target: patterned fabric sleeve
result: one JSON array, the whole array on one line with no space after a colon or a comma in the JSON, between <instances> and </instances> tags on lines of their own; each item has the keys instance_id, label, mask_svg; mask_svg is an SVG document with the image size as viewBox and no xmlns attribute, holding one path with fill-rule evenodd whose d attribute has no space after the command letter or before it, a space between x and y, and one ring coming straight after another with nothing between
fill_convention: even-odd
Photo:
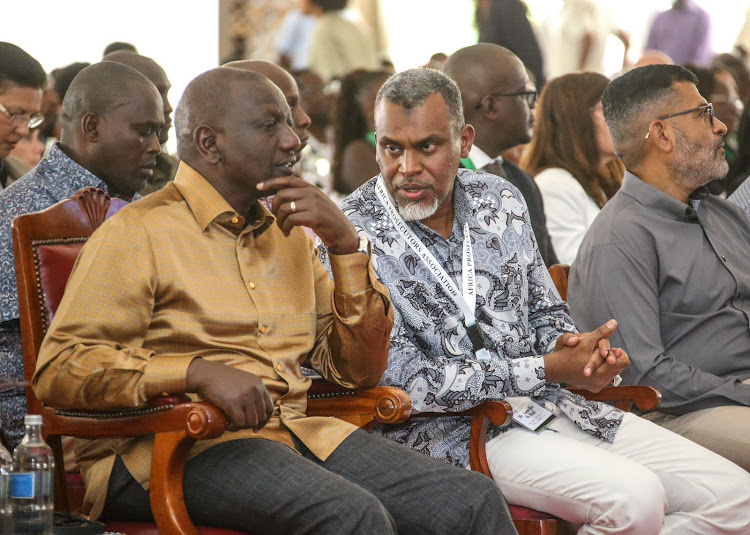
<instances>
[{"instance_id":1,"label":"patterned fabric sleeve","mask_svg":"<svg viewBox=\"0 0 750 535\"><path fill-rule=\"evenodd\" d=\"M471 352L458 356L441 353L427 356L411 340L398 309L396 309L389 358L389 365L380 384L399 387L409 393L415 410L435 412L457 412L468 409L487 400L500 400L512 396L538 396L543 393L545 386L544 358L540 356L533 356L511 359L490 350L491 358L487 361L478 360Z\"/></svg>"}]
</instances>

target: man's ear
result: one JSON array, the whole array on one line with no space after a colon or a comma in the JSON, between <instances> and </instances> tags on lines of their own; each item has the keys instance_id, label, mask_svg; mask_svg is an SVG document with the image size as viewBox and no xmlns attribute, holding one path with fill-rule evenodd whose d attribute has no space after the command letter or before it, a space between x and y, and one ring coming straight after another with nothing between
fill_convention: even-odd
<instances>
[{"instance_id":1,"label":"man's ear","mask_svg":"<svg viewBox=\"0 0 750 535\"><path fill-rule=\"evenodd\" d=\"M463 128L460 135L461 141L461 158L467 158L472 147L475 136L475 132L474 127L470 124L466 124Z\"/></svg>"},{"instance_id":2,"label":"man's ear","mask_svg":"<svg viewBox=\"0 0 750 535\"><path fill-rule=\"evenodd\" d=\"M200 155L210 164L215 165L221 160L221 153L217 143L217 135L215 129L209 125L200 125L193 130L193 143Z\"/></svg>"},{"instance_id":3,"label":"man's ear","mask_svg":"<svg viewBox=\"0 0 750 535\"><path fill-rule=\"evenodd\" d=\"M667 128L666 123L661 120L655 119L650 122L647 136L649 141L659 150L665 152L672 152L675 148L674 130Z\"/></svg>"},{"instance_id":4,"label":"man's ear","mask_svg":"<svg viewBox=\"0 0 750 535\"><path fill-rule=\"evenodd\" d=\"M81 130L85 140L91 143L96 143L100 135L101 121L101 116L95 113L87 113L82 118L80 122Z\"/></svg>"}]
</instances>

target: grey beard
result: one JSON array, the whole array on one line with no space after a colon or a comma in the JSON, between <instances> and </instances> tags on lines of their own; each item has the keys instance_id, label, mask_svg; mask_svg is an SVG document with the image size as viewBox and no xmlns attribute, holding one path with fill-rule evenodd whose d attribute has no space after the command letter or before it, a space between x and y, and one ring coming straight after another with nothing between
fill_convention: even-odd
<instances>
[{"instance_id":1,"label":"grey beard","mask_svg":"<svg viewBox=\"0 0 750 535\"><path fill-rule=\"evenodd\" d=\"M719 157L713 146L707 147L689 141L684 133L677 128L674 128L677 145L677 154L670 166L675 182L686 189L694 190L714 180L722 178L727 174L729 166L725 158Z\"/></svg>"},{"instance_id":2,"label":"grey beard","mask_svg":"<svg viewBox=\"0 0 750 535\"><path fill-rule=\"evenodd\" d=\"M402 217L407 221L420 221L428 218L435 214L438 208L438 201L435 197L430 205L425 205L421 203L409 203L403 206L398 203L398 210Z\"/></svg>"}]
</instances>

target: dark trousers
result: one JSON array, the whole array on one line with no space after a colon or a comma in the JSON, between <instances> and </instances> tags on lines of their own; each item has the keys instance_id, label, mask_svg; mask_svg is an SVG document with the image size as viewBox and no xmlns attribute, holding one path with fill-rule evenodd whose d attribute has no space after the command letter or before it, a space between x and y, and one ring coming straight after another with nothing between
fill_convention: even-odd
<instances>
[{"instance_id":1,"label":"dark trousers","mask_svg":"<svg viewBox=\"0 0 750 535\"><path fill-rule=\"evenodd\" d=\"M345 440L325 462L319 460L300 443L296 443L302 456L282 444L264 439L247 439L228 442L213 447L188 461L185 468L184 493L188 514L197 525L220 527L258 534L346 534L383 535L399 533L409 535L516 534L505 502L497 486L483 475L447 465L376 435L358 429ZM118 456L109 483L103 516L104 520L152 520L149 494L136 482Z\"/></svg>"}]
</instances>

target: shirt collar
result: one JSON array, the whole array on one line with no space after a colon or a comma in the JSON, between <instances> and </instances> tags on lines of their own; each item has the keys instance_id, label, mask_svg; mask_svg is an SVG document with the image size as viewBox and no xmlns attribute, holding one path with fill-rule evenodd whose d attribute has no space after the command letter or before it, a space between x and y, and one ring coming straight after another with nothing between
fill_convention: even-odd
<instances>
[{"instance_id":1,"label":"shirt collar","mask_svg":"<svg viewBox=\"0 0 750 535\"><path fill-rule=\"evenodd\" d=\"M478 145L473 144L469 154L469 157L474 165L476 169L481 169L487 165L491 164L495 160L487 155L484 151L477 146Z\"/></svg>"},{"instance_id":2,"label":"shirt collar","mask_svg":"<svg viewBox=\"0 0 750 535\"><path fill-rule=\"evenodd\" d=\"M215 221L222 225L237 229L244 229L246 221L244 216L236 212L210 183L199 173L181 160L174 181L175 185L184 198L202 231L206 229L211 222ZM249 225L249 229L265 228L273 222L274 217L257 201L251 208Z\"/></svg>"},{"instance_id":3,"label":"shirt collar","mask_svg":"<svg viewBox=\"0 0 750 535\"><path fill-rule=\"evenodd\" d=\"M635 175L626 170L621 187L621 191L636 199L639 203L656 212L666 218L686 222L697 222L697 211L701 201L708 197L708 191L705 185L695 190L690 196L690 205L685 204L641 180Z\"/></svg>"}]
</instances>

